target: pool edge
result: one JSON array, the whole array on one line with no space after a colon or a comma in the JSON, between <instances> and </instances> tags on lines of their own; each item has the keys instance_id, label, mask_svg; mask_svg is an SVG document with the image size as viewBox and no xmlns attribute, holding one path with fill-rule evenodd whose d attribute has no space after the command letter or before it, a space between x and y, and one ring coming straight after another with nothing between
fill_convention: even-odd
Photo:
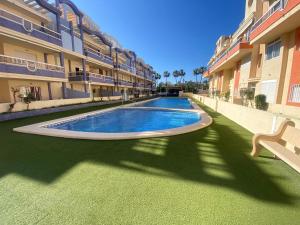
<instances>
[{"instance_id":1,"label":"pool edge","mask_svg":"<svg viewBox=\"0 0 300 225\"><path fill-rule=\"evenodd\" d=\"M44 127L52 124L69 121L91 115L112 111L116 109L121 108L134 107L137 103L133 103L121 106L114 107L107 109L102 110L98 110L90 112L62 118L30 125L14 128L13 131L21 133L31 134L71 139L96 140L127 140L159 137L174 136L187 133L193 132L204 128L209 126L213 121L213 119L195 103L190 99L191 102L194 109L189 110L183 109L169 109L167 110L187 111L198 112L201 117L201 121L184 127L168 129L164 130L152 131L139 132L119 133L109 133L91 132L69 131L47 128ZM163 109L161 108L155 108L158 109ZM146 100L145 102L150 101Z\"/></svg>"}]
</instances>

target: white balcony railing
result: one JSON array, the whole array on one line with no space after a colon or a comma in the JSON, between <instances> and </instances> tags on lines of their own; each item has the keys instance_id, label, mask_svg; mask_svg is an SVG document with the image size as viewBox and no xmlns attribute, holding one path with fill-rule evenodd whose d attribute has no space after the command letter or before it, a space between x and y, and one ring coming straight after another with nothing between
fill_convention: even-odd
<instances>
[{"instance_id":1,"label":"white balcony railing","mask_svg":"<svg viewBox=\"0 0 300 225\"><path fill-rule=\"evenodd\" d=\"M214 66L224 57L225 57L225 54L226 56L228 52L229 52L239 44L242 42L242 38L238 38L240 39L237 39L234 43L230 45L230 47L219 56L211 66L210 65L208 69L212 68Z\"/></svg>"},{"instance_id":2,"label":"white balcony railing","mask_svg":"<svg viewBox=\"0 0 300 225\"><path fill-rule=\"evenodd\" d=\"M26 67L28 70L33 72L39 70L43 70L59 72L64 72L64 67L63 67L56 65L50 64L34 61L29 60L20 58L3 55L0 55L0 64L14 65L15 66Z\"/></svg>"},{"instance_id":3,"label":"white balcony railing","mask_svg":"<svg viewBox=\"0 0 300 225\"><path fill-rule=\"evenodd\" d=\"M43 25L45 26L40 25L28 20L23 18L19 16L17 16L5 10L1 9L0 10L0 17L1 17L12 22L16 23L20 25L28 32L36 31L47 35L60 40L61 38L61 34L58 33L52 29L50 25Z\"/></svg>"},{"instance_id":4,"label":"white balcony railing","mask_svg":"<svg viewBox=\"0 0 300 225\"><path fill-rule=\"evenodd\" d=\"M278 0L272 4L267 12L259 19L255 22L251 29L251 33L252 32L257 29L260 25L273 15L275 13L280 10L284 9L286 7L288 0Z\"/></svg>"},{"instance_id":5,"label":"white balcony railing","mask_svg":"<svg viewBox=\"0 0 300 225\"><path fill-rule=\"evenodd\" d=\"M112 58L111 57L106 55L91 48L86 48L86 50L90 52L90 53L95 55L99 57L100 55L100 57L110 61L112 61Z\"/></svg>"},{"instance_id":6,"label":"white balcony railing","mask_svg":"<svg viewBox=\"0 0 300 225\"><path fill-rule=\"evenodd\" d=\"M289 101L295 103L300 103L300 84L296 84L292 86L290 96Z\"/></svg>"},{"instance_id":7,"label":"white balcony railing","mask_svg":"<svg viewBox=\"0 0 300 225\"><path fill-rule=\"evenodd\" d=\"M87 75L102 79L102 80L109 81L113 81L114 79L114 78L110 76L106 76L101 74L91 72L87 72Z\"/></svg>"}]
</instances>

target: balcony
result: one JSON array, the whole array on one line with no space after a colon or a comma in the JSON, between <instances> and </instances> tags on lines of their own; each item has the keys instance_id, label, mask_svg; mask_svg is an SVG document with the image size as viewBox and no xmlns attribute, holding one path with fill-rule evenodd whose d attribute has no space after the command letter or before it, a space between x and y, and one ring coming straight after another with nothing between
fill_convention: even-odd
<instances>
[{"instance_id":1,"label":"balcony","mask_svg":"<svg viewBox=\"0 0 300 225\"><path fill-rule=\"evenodd\" d=\"M118 83L119 86L122 86L133 87L133 83L129 81L121 80L119 80Z\"/></svg>"},{"instance_id":2,"label":"balcony","mask_svg":"<svg viewBox=\"0 0 300 225\"><path fill-rule=\"evenodd\" d=\"M103 84L114 85L114 78L109 76L105 76L100 74L90 72L86 72L86 79L84 79L84 75L83 72L73 72L69 73L69 81L73 82L80 81L78 82L85 81L86 81L94 83L99 83Z\"/></svg>"},{"instance_id":3,"label":"balcony","mask_svg":"<svg viewBox=\"0 0 300 225\"><path fill-rule=\"evenodd\" d=\"M65 78L64 67L59 66L50 64L23 59L4 55L0 55L0 72L7 73L20 74L25 76L28 75L32 75L41 77L60 78Z\"/></svg>"},{"instance_id":4,"label":"balcony","mask_svg":"<svg viewBox=\"0 0 300 225\"><path fill-rule=\"evenodd\" d=\"M244 41L240 38L235 42L223 53L218 57L212 65L207 69L209 69L208 76L212 73L217 72L224 69L228 69L234 67L236 62L240 60L241 60L241 58L250 53L252 49L252 46L246 41Z\"/></svg>"},{"instance_id":5,"label":"balcony","mask_svg":"<svg viewBox=\"0 0 300 225\"><path fill-rule=\"evenodd\" d=\"M113 65L113 61L112 58L101 53L89 48L88 48L86 49L85 50L85 55L88 57L90 57L101 62L108 64L112 66Z\"/></svg>"},{"instance_id":6,"label":"balcony","mask_svg":"<svg viewBox=\"0 0 300 225\"><path fill-rule=\"evenodd\" d=\"M21 17L15 15L9 12L2 9L0 9L0 26L7 28L20 33L25 34L38 39L54 44L61 46L62 44L61 35L55 31L50 28L36 24L32 22Z\"/></svg>"},{"instance_id":7,"label":"balcony","mask_svg":"<svg viewBox=\"0 0 300 225\"><path fill-rule=\"evenodd\" d=\"M135 83L132 85L136 88L144 88L145 86L145 84L143 83Z\"/></svg>"},{"instance_id":8,"label":"balcony","mask_svg":"<svg viewBox=\"0 0 300 225\"><path fill-rule=\"evenodd\" d=\"M250 43L257 43L259 40L259 43L270 41L276 38L282 34L289 32L299 27L300 8L300 0L279 0L273 3L268 11L259 19L255 22L251 29L250 36Z\"/></svg>"},{"instance_id":9,"label":"balcony","mask_svg":"<svg viewBox=\"0 0 300 225\"><path fill-rule=\"evenodd\" d=\"M117 68L128 72L132 74L136 74L136 69L132 67L128 66L130 65L124 64L119 64L117 67Z\"/></svg>"},{"instance_id":10,"label":"balcony","mask_svg":"<svg viewBox=\"0 0 300 225\"><path fill-rule=\"evenodd\" d=\"M144 78L144 74L145 75L143 71L137 71L136 73L139 77Z\"/></svg>"}]
</instances>

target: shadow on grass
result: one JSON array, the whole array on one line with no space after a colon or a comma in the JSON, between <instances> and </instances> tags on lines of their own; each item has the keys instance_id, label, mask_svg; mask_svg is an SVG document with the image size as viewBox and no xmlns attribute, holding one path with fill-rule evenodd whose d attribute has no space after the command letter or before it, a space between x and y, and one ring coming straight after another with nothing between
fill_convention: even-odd
<instances>
[{"instance_id":1,"label":"shadow on grass","mask_svg":"<svg viewBox=\"0 0 300 225\"><path fill-rule=\"evenodd\" d=\"M180 179L192 182L207 184L221 188L228 188L259 200L283 204L293 204L294 197L284 192L256 162L248 157L248 153L251 148L250 142L251 134L222 116L204 107L214 119L213 125L208 128L184 135L163 138L123 141L83 141L13 133L12 128L26 124L33 123L84 112L84 110L60 113L51 115L2 123L0 129L1 140L0 161L0 178L13 172L41 181L46 184L51 183L77 164L84 161L91 161L97 164L104 164L117 168L135 171L146 175L159 176L172 179Z\"/></svg>"}]
</instances>

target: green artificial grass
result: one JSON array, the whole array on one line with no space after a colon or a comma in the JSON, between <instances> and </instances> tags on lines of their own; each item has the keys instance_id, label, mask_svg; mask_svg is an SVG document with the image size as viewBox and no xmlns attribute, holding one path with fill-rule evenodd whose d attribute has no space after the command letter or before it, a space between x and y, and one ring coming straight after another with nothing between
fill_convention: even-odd
<instances>
[{"instance_id":1,"label":"green artificial grass","mask_svg":"<svg viewBox=\"0 0 300 225\"><path fill-rule=\"evenodd\" d=\"M65 139L14 133L12 128L94 110L105 107L96 107L0 123L0 224L53 224L57 225L62 224L140 225L201 225L207 224L250 225L295 225L300 223L300 176L281 161L272 159L267 151L262 152L264 156L254 159L249 156L252 134L236 124L206 107L202 106L214 118L214 123L208 128L184 135L162 138L124 141L94 141Z\"/></svg>"}]
</instances>

